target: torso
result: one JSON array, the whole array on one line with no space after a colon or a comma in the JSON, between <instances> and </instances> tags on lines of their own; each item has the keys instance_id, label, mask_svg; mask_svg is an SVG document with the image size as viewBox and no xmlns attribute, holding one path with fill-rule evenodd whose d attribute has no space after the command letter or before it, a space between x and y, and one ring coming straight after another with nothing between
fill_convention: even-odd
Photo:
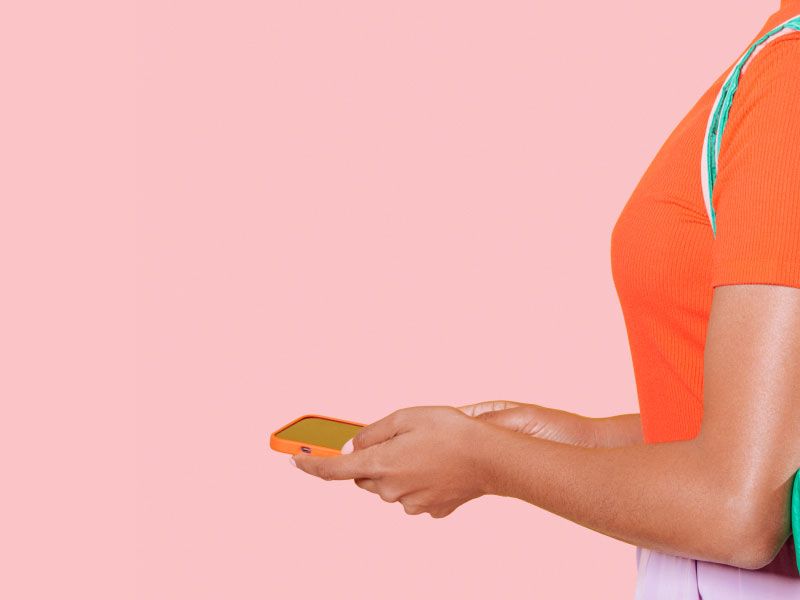
<instances>
[{"instance_id":1,"label":"torso","mask_svg":"<svg viewBox=\"0 0 800 600\"><path fill-rule=\"evenodd\" d=\"M634 369L645 444L691 439L699 433L703 411L703 359L707 326L712 301L711 255L714 239L703 198L700 175L700 157L708 117L717 94L734 63L735 59L699 99L664 142L621 211L611 233L611 258L612 274L625 320ZM797 570L793 542L791 537L772 563L757 571L747 571L724 565L664 555L640 549L636 556L643 552L639 565L640 588L672 568L675 577L689 578L689 587L702 587L704 575L708 585L723 573L736 572L739 582L744 576L756 590L759 573L765 586L776 577L793 581L792 593L800 597L800 575ZM784 0L780 10L772 14L743 50L781 22L800 13L800 0Z\"/></svg>"}]
</instances>

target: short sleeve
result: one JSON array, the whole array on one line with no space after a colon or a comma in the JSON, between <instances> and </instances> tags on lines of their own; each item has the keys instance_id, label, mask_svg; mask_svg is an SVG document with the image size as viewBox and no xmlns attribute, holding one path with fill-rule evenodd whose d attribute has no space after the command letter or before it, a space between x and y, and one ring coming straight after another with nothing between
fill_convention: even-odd
<instances>
[{"instance_id":1,"label":"short sleeve","mask_svg":"<svg viewBox=\"0 0 800 600\"><path fill-rule=\"evenodd\" d=\"M800 33L793 33L769 42L758 54L754 54L741 74L720 145L718 173L713 193L717 229L712 248L711 287L728 284L755 283L800 287Z\"/></svg>"}]
</instances>

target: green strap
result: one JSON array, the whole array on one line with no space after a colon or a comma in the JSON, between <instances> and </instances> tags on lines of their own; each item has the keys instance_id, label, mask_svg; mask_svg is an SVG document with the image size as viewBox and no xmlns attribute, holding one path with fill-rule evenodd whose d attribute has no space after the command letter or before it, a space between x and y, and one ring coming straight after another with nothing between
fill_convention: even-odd
<instances>
[{"instance_id":1,"label":"green strap","mask_svg":"<svg viewBox=\"0 0 800 600\"><path fill-rule=\"evenodd\" d=\"M795 474L791 502L791 527L794 541L796 564L800 572L800 468Z\"/></svg>"},{"instance_id":2,"label":"green strap","mask_svg":"<svg viewBox=\"0 0 800 600\"><path fill-rule=\"evenodd\" d=\"M750 56L754 53L757 47L768 41L784 30L784 34L791 30L800 31L800 16L796 16L775 27L752 44L731 70L720 90L714 103L708 119L701 158L701 181L705 205L712 227L712 235L716 237L716 216L712 201L714 185L717 177L719 151L723 132L728 120L728 115L733 98L738 86L740 74Z\"/></svg>"}]
</instances>

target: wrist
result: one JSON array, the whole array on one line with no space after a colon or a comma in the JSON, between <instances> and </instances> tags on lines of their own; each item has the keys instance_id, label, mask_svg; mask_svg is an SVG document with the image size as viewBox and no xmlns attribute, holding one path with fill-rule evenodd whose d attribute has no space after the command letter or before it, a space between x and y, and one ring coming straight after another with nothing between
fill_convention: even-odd
<instances>
[{"instance_id":1,"label":"wrist","mask_svg":"<svg viewBox=\"0 0 800 600\"><path fill-rule=\"evenodd\" d=\"M475 444L471 446L474 465L475 482L479 495L491 495L506 496L511 495L507 487L509 475L508 470L514 461L515 448L518 444L534 439L529 435L493 426L487 424Z\"/></svg>"}]
</instances>

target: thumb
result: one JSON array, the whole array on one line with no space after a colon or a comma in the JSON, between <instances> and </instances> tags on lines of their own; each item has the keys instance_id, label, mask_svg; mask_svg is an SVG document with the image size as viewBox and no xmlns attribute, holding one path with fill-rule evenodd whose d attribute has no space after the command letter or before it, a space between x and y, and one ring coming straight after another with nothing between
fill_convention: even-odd
<instances>
[{"instance_id":1,"label":"thumb","mask_svg":"<svg viewBox=\"0 0 800 600\"><path fill-rule=\"evenodd\" d=\"M358 432L354 438L345 444L342 449L342 453L348 453L356 450L360 450L386 441L404 431L403 424L402 411L395 411L395 412L375 422L364 427Z\"/></svg>"},{"instance_id":2,"label":"thumb","mask_svg":"<svg viewBox=\"0 0 800 600\"><path fill-rule=\"evenodd\" d=\"M523 431L530 427L535 418L529 407L515 407L511 408L480 413L476 418L510 430L519 431Z\"/></svg>"},{"instance_id":3,"label":"thumb","mask_svg":"<svg viewBox=\"0 0 800 600\"><path fill-rule=\"evenodd\" d=\"M475 417L479 416L488 412L501 411L519 406L519 403L506 400L490 400L477 403L456 407L468 416Z\"/></svg>"},{"instance_id":4,"label":"thumb","mask_svg":"<svg viewBox=\"0 0 800 600\"><path fill-rule=\"evenodd\" d=\"M337 480L367 477L371 474L368 469L367 461L368 455L353 455L326 457L303 454L292 455L292 463L298 468L310 474L326 480Z\"/></svg>"}]
</instances>

